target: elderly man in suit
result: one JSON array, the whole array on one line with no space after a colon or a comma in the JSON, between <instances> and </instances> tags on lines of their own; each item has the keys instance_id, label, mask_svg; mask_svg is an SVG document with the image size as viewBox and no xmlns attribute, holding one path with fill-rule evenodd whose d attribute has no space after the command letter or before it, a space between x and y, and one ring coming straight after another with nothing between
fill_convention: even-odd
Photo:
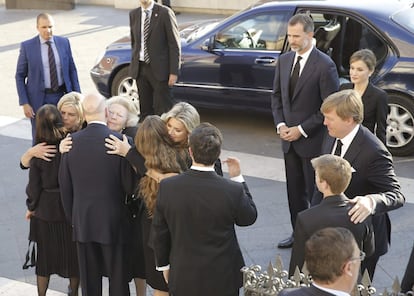
<instances>
[{"instance_id":1,"label":"elderly man in suit","mask_svg":"<svg viewBox=\"0 0 414 296\"><path fill-rule=\"evenodd\" d=\"M278 296L321 296L350 295L354 288L358 278L361 262L364 259L365 255L358 247L353 235L348 229L340 227L331 227L321 229L314 233L306 243L305 248L305 260L309 273L312 277L313 282L310 287L292 288L283 290L279 292Z\"/></svg>"},{"instance_id":2,"label":"elderly man in suit","mask_svg":"<svg viewBox=\"0 0 414 296\"><path fill-rule=\"evenodd\" d=\"M350 198L353 205L349 212L351 219L354 223L360 223L373 214L372 220L375 238L375 252L362 263L362 270L367 269L372 279L380 256L387 252L391 236L391 223L387 212L399 208L405 203L405 199L394 171L392 156L382 142L365 127L361 125L363 118L363 105L361 97L355 90L343 90L329 96L320 107L325 118L324 123L329 131L322 145L322 154L335 154L341 156L351 164L353 171L351 182L345 191L345 195ZM312 205L318 204L321 200L321 195L315 192L312 201Z\"/></svg>"},{"instance_id":3,"label":"elderly man in suit","mask_svg":"<svg viewBox=\"0 0 414 296\"><path fill-rule=\"evenodd\" d=\"M175 14L170 8L156 3L152 0L140 0L141 7L135 9L130 12L130 25L132 53L130 67L130 75L137 81L138 87L140 110L140 123L144 120L146 116L154 114L159 115L170 110L173 104L170 88L174 85L177 80L180 63L180 39Z\"/></svg>"},{"instance_id":4,"label":"elderly man in suit","mask_svg":"<svg viewBox=\"0 0 414 296\"><path fill-rule=\"evenodd\" d=\"M294 240L289 269L289 274L293 275L297 266L300 270L304 263L305 243L313 233L320 229L327 227L343 227L349 229L353 234L360 249L364 251L367 256L371 256L374 252L374 239L372 222L370 218L365 220L363 223L354 224L350 219L348 212L352 206L347 198L343 193L349 184L352 176L352 169L348 161L338 156L329 154L326 154L319 157L312 159L311 163L315 170L315 182L319 191L324 195L321 204L303 211L298 214L294 233Z\"/></svg>"},{"instance_id":5,"label":"elderly man in suit","mask_svg":"<svg viewBox=\"0 0 414 296\"><path fill-rule=\"evenodd\" d=\"M86 128L78 132L72 134L73 148L62 156L59 173L59 180L62 202L65 214L73 226L73 237L77 243L82 295L95 296L102 295L102 275L108 276L110 296L120 296L129 295L126 245L129 235L129 212L124 202L126 194L133 194L136 181L135 172L125 158L108 155L105 146L105 138L112 134L122 139L122 134L111 131L106 125L106 107L104 98L99 95L92 94L85 96L83 103L85 117L88 124Z\"/></svg>"},{"instance_id":6,"label":"elderly man in suit","mask_svg":"<svg viewBox=\"0 0 414 296\"><path fill-rule=\"evenodd\" d=\"M15 77L19 99L19 103L23 108L24 113L26 117L31 119L32 129L32 136L34 136L35 130L35 113L43 104L52 104L56 105L60 98L66 93L73 91L80 92L77 71L72 55L70 44L67 38L53 35L54 20L50 14L42 13L37 16L37 29L39 34L33 38L25 41L21 43L16 72Z\"/></svg>"},{"instance_id":7,"label":"elderly man in suit","mask_svg":"<svg viewBox=\"0 0 414 296\"><path fill-rule=\"evenodd\" d=\"M280 56L276 66L271 103L274 123L282 141L286 173L288 200L292 227L294 231L296 218L298 213L308 208L314 191L314 173L310 161L314 157L320 155L321 143L323 139L323 117L319 109L324 99L330 94L338 90L339 84L337 70L335 64L328 56L312 46L312 42L314 27L313 21L310 16L303 14L293 15L288 24L288 38L292 51ZM293 235L278 243L278 248L290 248L293 243Z\"/></svg>"},{"instance_id":8,"label":"elderly man in suit","mask_svg":"<svg viewBox=\"0 0 414 296\"><path fill-rule=\"evenodd\" d=\"M240 172L239 160L230 157L225 161L229 168L229 175L234 180L228 180L216 174L214 170L214 164L221 152L222 137L220 131L210 124L205 123L194 129L189 138L189 146L192 163L191 169L180 175L161 181L153 221L154 246L157 268L164 271L164 275L168 283L170 294L176 296L237 296L242 283L242 275L240 270L244 263L233 225L246 226L253 224L257 217L256 207Z\"/></svg>"}]
</instances>

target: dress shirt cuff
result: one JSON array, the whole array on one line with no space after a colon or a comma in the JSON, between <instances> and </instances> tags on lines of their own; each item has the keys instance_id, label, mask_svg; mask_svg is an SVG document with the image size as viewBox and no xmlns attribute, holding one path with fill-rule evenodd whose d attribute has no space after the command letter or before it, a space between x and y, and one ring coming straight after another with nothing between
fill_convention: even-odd
<instances>
[{"instance_id":1,"label":"dress shirt cuff","mask_svg":"<svg viewBox=\"0 0 414 296\"><path fill-rule=\"evenodd\" d=\"M237 182L241 183L245 182L245 181L242 175L240 173L240 175L230 178L231 180Z\"/></svg>"},{"instance_id":2,"label":"dress shirt cuff","mask_svg":"<svg viewBox=\"0 0 414 296\"><path fill-rule=\"evenodd\" d=\"M280 122L282 123L277 124L276 128L277 132L277 134L280 134L280 130L279 130L281 126L286 126L286 123L284 122Z\"/></svg>"},{"instance_id":3,"label":"dress shirt cuff","mask_svg":"<svg viewBox=\"0 0 414 296\"><path fill-rule=\"evenodd\" d=\"M308 138L308 136L305 132L301 126L302 125L298 125L298 128L303 137Z\"/></svg>"},{"instance_id":4,"label":"dress shirt cuff","mask_svg":"<svg viewBox=\"0 0 414 296\"><path fill-rule=\"evenodd\" d=\"M165 271L170 269L170 265L168 264L169 265L158 267L156 267L157 272L158 271L162 271L160 272Z\"/></svg>"},{"instance_id":5,"label":"dress shirt cuff","mask_svg":"<svg viewBox=\"0 0 414 296\"><path fill-rule=\"evenodd\" d=\"M371 215L374 215L375 214L375 210L376 204L375 197L372 195L368 195L366 196L370 199L371 203Z\"/></svg>"}]
</instances>

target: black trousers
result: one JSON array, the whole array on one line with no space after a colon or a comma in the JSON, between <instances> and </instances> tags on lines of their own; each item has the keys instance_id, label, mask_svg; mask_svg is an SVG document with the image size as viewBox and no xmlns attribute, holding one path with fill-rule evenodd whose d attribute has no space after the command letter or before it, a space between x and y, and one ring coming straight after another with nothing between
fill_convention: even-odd
<instances>
[{"instance_id":1,"label":"black trousers","mask_svg":"<svg viewBox=\"0 0 414 296\"><path fill-rule=\"evenodd\" d=\"M304 158L298 155L292 144L288 152L284 154L285 167L286 171L286 177L288 201L291 218L292 229L294 230L297 214L302 211L309 208L312 197L315 187L314 170L310 162L311 158Z\"/></svg>"},{"instance_id":2,"label":"black trousers","mask_svg":"<svg viewBox=\"0 0 414 296\"><path fill-rule=\"evenodd\" d=\"M140 107L140 123L149 115L160 115L170 110L173 104L172 99L171 90L168 85L168 81L161 81L157 80L152 70L150 65L143 62L140 62L139 72L137 80L138 86L139 101Z\"/></svg>"},{"instance_id":3,"label":"black trousers","mask_svg":"<svg viewBox=\"0 0 414 296\"><path fill-rule=\"evenodd\" d=\"M77 242L80 277L82 291L82 295L89 296L102 296L102 277L107 276L109 280L109 296L129 296L130 294L129 290L128 277L126 244L114 244L106 245L92 242L90 243L85 243Z\"/></svg>"},{"instance_id":4,"label":"black trousers","mask_svg":"<svg viewBox=\"0 0 414 296\"><path fill-rule=\"evenodd\" d=\"M403 292L405 293L413 290L414 282L414 245L413 248L411 251L410 257L405 271L402 279L401 286L401 292Z\"/></svg>"}]
</instances>

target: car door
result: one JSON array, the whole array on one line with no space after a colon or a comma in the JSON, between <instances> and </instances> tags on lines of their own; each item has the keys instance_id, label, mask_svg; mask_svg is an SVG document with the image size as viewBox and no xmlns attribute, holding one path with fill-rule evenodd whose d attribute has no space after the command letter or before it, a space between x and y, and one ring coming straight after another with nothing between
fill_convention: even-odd
<instances>
[{"instance_id":1,"label":"car door","mask_svg":"<svg viewBox=\"0 0 414 296\"><path fill-rule=\"evenodd\" d=\"M189 101L198 106L213 106L238 107L242 106L249 109L270 109L270 95L273 83L274 69L277 59L281 52L285 42L287 23L292 12L284 10L277 11L273 10L250 12L220 24L217 28L188 46L184 46L182 50L182 64L179 79L174 90L175 97Z\"/></svg>"}]
</instances>

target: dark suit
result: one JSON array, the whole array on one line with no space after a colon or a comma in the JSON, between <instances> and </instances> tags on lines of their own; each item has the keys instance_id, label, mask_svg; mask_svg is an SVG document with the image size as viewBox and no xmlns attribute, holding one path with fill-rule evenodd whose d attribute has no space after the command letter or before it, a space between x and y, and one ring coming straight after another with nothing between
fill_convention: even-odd
<instances>
[{"instance_id":1,"label":"dark suit","mask_svg":"<svg viewBox=\"0 0 414 296\"><path fill-rule=\"evenodd\" d=\"M312 285L310 287L292 288L285 289L279 292L278 295L281 296L333 296L335 295L330 293L322 290Z\"/></svg>"},{"instance_id":2,"label":"dark suit","mask_svg":"<svg viewBox=\"0 0 414 296\"><path fill-rule=\"evenodd\" d=\"M352 206L348 202L348 198L344 195L325 197L320 204L304 211L298 214L294 234L294 240L289 269L289 274L293 276L296 266L301 269L304 263L304 257L305 243L311 236L315 232L326 227L343 227L348 229L352 232L361 251L362 249L368 257L373 254L375 248L374 243L373 226L370 218L361 223L355 224L351 221L348 212Z\"/></svg>"},{"instance_id":3,"label":"dark suit","mask_svg":"<svg viewBox=\"0 0 414 296\"><path fill-rule=\"evenodd\" d=\"M401 291L405 293L409 291L413 291L414 281L414 246L413 246L408 263L402 279L401 286Z\"/></svg>"},{"instance_id":4,"label":"dark suit","mask_svg":"<svg viewBox=\"0 0 414 296\"><path fill-rule=\"evenodd\" d=\"M129 231L129 219L128 210L124 202L126 194L132 194L134 190L136 179L134 171L124 158L107 154L104 143L109 134L115 134L118 138L122 138L120 134L110 131L105 125L97 123L90 123L85 129L72 134L73 146L70 152L63 154L59 174L59 179L63 204L66 216L73 225L74 239L78 244L80 272L82 285L82 294L90 296L95 295L101 295L102 285L102 275L107 275L110 280L110 295L129 295L128 280L126 272L125 249Z\"/></svg>"},{"instance_id":5,"label":"dark suit","mask_svg":"<svg viewBox=\"0 0 414 296\"><path fill-rule=\"evenodd\" d=\"M155 212L153 220L154 247L157 266L161 267L170 264L169 285L169 292L175 296L183 296L238 295L238 290L242 284L242 274L239 269L245 264L236 236L234 225L247 226L255 222L257 215L257 210L245 183L241 184L224 178L211 171L203 172L190 169L180 175L163 180L160 184Z\"/></svg>"},{"instance_id":6,"label":"dark suit","mask_svg":"<svg viewBox=\"0 0 414 296\"><path fill-rule=\"evenodd\" d=\"M178 75L180 60L180 39L176 19L174 13L170 8L154 3L153 9L151 14L150 23L149 35L147 43L149 53L150 63L148 64L140 60L141 40L141 29L142 7L130 11L130 24L132 53L130 67L130 76L137 80L140 100L140 123L144 120L146 116L153 114L161 115L172 107L172 98L168 82L170 74Z\"/></svg>"},{"instance_id":7,"label":"dark suit","mask_svg":"<svg viewBox=\"0 0 414 296\"><path fill-rule=\"evenodd\" d=\"M362 100L364 108L364 118L362 124L366 127L373 133L386 145L386 123L388 112L388 102L387 93L383 90L375 86L371 83L369 83L363 95L362 96ZM355 86L351 83L347 83L340 86L340 90L349 89L353 89Z\"/></svg>"},{"instance_id":8,"label":"dark suit","mask_svg":"<svg viewBox=\"0 0 414 296\"><path fill-rule=\"evenodd\" d=\"M15 76L20 105L29 104L35 113L43 105L47 103L56 105L61 96L66 92L76 91L80 93L80 89L76 67L73 59L69 40L65 37L53 36L53 40L57 49L60 61L61 68L59 69L64 87L64 90L53 94L46 94L45 89L51 86L45 86L44 74L44 67L42 63L41 46L48 46L42 45L39 36L34 37L21 43L16 72ZM32 121L32 130L34 136L34 118Z\"/></svg>"},{"instance_id":9,"label":"dark suit","mask_svg":"<svg viewBox=\"0 0 414 296\"><path fill-rule=\"evenodd\" d=\"M294 142L282 141L285 163L289 206L293 230L297 213L308 208L314 189L314 173L309 159L319 155L324 134L323 117L319 109L324 99L329 95L338 90L339 82L336 67L332 60L325 54L314 48L311 52L296 85L292 98L289 95L289 84L295 53L289 52L280 56L276 66L271 103L275 127L284 122L289 127L300 125L309 137L302 136Z\"/></svg>"},{"instance_id":10,"label":"dark suit","mask_svg":"<svg viewBox=\"0 0 414 296\"><path fill-rule=\"evenodd\" d=\"M401 191L400 185L395 174L391 155L383 143L364 126L360 126L356 135L343 157L350 163L354 171L349 185L344 194L350 198L372 194L376 203L374 216L372 218L374 228L375 240L375 250L374 255L363 261L361 265L362 270L367 269L372 277L374 273L376 264L380 256L387 252L391 237L391 223L387 212L401 207L405 203L405 198ZM327 135L322 146L322 154L328 154L332 152L335 139ZM321 200L321 195L315 192L314 196L312 200L312 205L318 204Z\"/></svg>"}]
</instances>

